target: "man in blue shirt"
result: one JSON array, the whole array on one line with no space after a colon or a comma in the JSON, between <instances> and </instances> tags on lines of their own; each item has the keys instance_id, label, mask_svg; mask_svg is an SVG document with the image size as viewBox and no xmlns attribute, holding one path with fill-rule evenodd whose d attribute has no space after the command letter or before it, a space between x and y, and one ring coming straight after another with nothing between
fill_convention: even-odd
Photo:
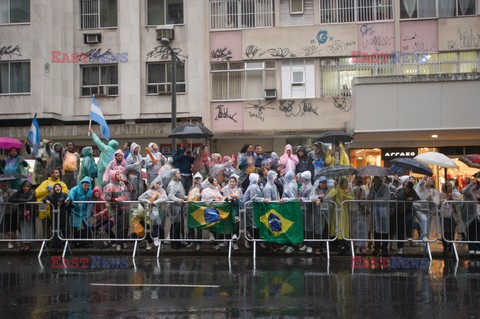
<instances>
[{"instance_id":1,"label":"man in blue shirt","mask_svg":"<svg viewBox=\"0 0 480 319\"><path fill-rule=\"evenodd\" d=\"M173 156L173 162L175 167L179 169L182 176L181 182L187 193L192 185L192 172L191 170L194 158L191 149L189 149L189 145L187 140L181 140L181 148L176 150Z\"/></svg>"}]
</instances>

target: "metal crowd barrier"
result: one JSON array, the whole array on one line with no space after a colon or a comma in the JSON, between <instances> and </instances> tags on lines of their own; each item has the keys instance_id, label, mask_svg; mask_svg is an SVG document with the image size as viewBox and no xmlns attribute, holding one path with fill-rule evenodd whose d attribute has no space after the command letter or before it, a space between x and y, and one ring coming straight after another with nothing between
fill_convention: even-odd
<instances>
[{"instance_id":1,"label":"metal crowd barrier","mask_svg":"<svg viewBox=\"0 0 480 319\"><path fill-rule=\"evenodd\" d=\"M338 208L336 203L332 201L323 201L317 206L315 202L305 201L300 203L302 210L302 217L304 232L304 243L319 248L322 242L326 244L327 258L330 259L330 250L329 243L338 239L338 227L339 223L338 216ZM243 221L244 226L245 240L253 243L253 258L256 259L256 248L257 242L266 242L261 238L256 230L257 228L254 222L253 202L250 201L245 204L245 211ZM269 201L272 202L277 203L280 201Z\"/></svg>"},{"instance_id":2,"label":"metal crowd barrier","mask_svg":"<svg viewBox=\"0 0 480 319\"><path fill-rule=\"evenodd\" d=\"M396 242L402 249L405 242L425 243L430 260L432 259L430 245L430 243L435 242L439 238L429 239L431 219L434 218L434 223L438 223L438 208L435 203L428 201L414 201L380 200L345 200L341 206L341 230L345 240L350 241L351 245L352 256L355 256L355 245L358 247L366 247L366 242L374 242L376 249L387 249L389 243ZM420 228L418 240L412 238L413 225L415 221L419 224ZM374 238L369 237L369 232L373 232ZM343 218L348 218L348 223L343 222ZM342 211L346 207L346 214ZM344 228L346 224L348 229ZM397 236L396 240L393 236Z\"/></svg>"},{"instance_id":3,"label":"metal crowd barrier","mask_svg":"<svg viewBox=\"0 0 480 319\"><path fill-rule=\"evenodd\" d=\"M0 238L0 242L22 242L28 244L35 242L42 242L42 244L39 256L41 255L46 243L54 238L55 221L55 217L52 213L49 218L41 219L37 219L39 211L45 211L46 205L40 202L14 203L2 202L0 205L0 231L3 235L3 238Z\"/></svg>"},{"instance_id":4,"label":"metal crowd barrier","mask_svg":"<svg viewBox=\"0 0 480 319\"><path fill-rule=\"evenodd\" d=\"M185 243L228 242L229 246L228 253L229 258L231 257L232 243L238 239L241 234L215 235L215 239L203 238L209 231L195 228L188 228L187 224L188 202L178 203L171 201L164 202L159 207L143 204L136 201L126 201L119 203L99 201L77 201L72 203L73 207L63 211L56 210L54 215L58 216L55 231L61 241L65 242L62 257L64 257L70 241L81 242L93 242L97 241L106 242L113 241L118 245L128 242L135 242L132 258L136 255L138 242L147 239L150 243L154 237L158 237L157 259L162 248L162 242L168 241L172 246L176 248ZM95 204L106 205L109 211L100 217L92 217L92 210ZM107 237L95 237L95 232L102 233ZM195 202L198 203L209 204L205 202ZM143 234L139 236L138 232Z\"/></svg>"},{"instance_id":5,"label":"metal crowd barrier","mask_svg":"<svg viewBox=\"0 0 480 319\"><path fill-rule=\"evenodd\" d=\"M459 260L458 250L457 249L456 244L468 244L468 251L480 251L480 216L479 201L444 201L440 208L442 236L442 242L444 246L444 250L448 250L453 249L456 259Z\"/></svg>"}]
</instances>

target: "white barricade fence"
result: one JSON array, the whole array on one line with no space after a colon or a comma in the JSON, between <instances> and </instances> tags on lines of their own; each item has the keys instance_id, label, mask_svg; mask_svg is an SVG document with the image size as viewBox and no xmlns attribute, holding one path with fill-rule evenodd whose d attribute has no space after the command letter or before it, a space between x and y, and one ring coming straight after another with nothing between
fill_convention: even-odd
<instances>
[{"instance_id":1,"label":"white barricade fence","mask_svg":"<svg viewBox=\"0 0 480 319\"><path fill-rule=\"evenodd\" d=\"M444 246L444 251L449 252L453 251L458 261L459 257L456 244L467 244L470 255L480 256L480 207L478 201L456 201L452 200L443 202L440 208L442 242Z\"/></svg>"},{"instance_id":2,"label":"white barricade fence","mask_svg":"<svg viewBox=\"0 0 480 319\"><path fill-rule=\"evenodd\" d=\"M429 244L439 239L437 237L429 239L430 225L433 224L435 229L439 229L436 225L438 221L438 208L435 203L428 201L408 201L386 200L347 200L342 203L340 214L340 230L344 239L351 242L352 256L355 256L355 249L365 249L368 242L374 242L374 254L378 254L381 249L383 253L386 253L389 243L396 242L399 249L403 249L405 242L414 242L424 244L431 260L431 252ZM418 239L413 239L412 234L415 221L420 227ZM373 237L368 235L373 232Z\"/></svg>"},{"instance_id":3,"label":"white barricade fence","mask_svg":"<svg viewBox=\"0 0 480 319\"><path fill-rule=\"evenodd\" d=\"M315 202L305 201L300 203L302 214L302 220L304 236L303 244L301 250L311 253L313 248L320 253L324 247L328 260L330 257L329 243L337 239L338 230L337 226L339 225L338 218L338 208L335 202L331 201L325 201ZM256 258L256 248L257 242L265 243L266 241L260 237L258 229L254 221L254 213L253 202L251 201L245 203L245 211L243 221L246 245L249 246L250 241L253 245L253 257ZM268 203L283 203L280 201L271 201ZM289 244L284 244L282 248Z\"/></svg>"},{"instance_id":4,"label":"white barricade fence","mask_svg":"<svg viewBox=\"0 0 480 319\"><path fill-rule=\"evenodd\" d=\"M0 237L0 241L7 242L22 242L25 244L30 244L34 242L42 242L41 251L43 250L46 241L52 240L54 236L54 232L55 216L52 216L44 203L38 202L12 203L3 202L0 205L0 232L4 236ZM39 215L43 217L41 220Z\"/></svg>"}]
</instances>

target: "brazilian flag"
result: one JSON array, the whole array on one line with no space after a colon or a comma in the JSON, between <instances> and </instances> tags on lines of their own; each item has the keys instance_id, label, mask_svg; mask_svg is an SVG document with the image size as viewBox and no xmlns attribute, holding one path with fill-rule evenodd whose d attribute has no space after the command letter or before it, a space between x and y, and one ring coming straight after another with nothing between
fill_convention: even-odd
<instances>
[{"instance_id":1,"label":"brazilian flag","mask_svg":"<svg viewBox=\"0 0 480 319\"><path fill-rule=\"evenodd\" d=\"M234 205L233 203L225 202L219 202L217 203L213 202L208 205L198 203L190 202L188 206L188 228L196 228L207 229L219 234L228 234L233 232L235 228Z\"/></svg>"},{"instance_id":2,"label":"brazilian flag","mask_svg":"<svg viewBox=\"0 0 480 319\"><path fill-rule=\"evenodd\" d=\"M298 201L288 201L290 202L278 203L271 203L267 204L259 202L254 202L253 207L255 224L259 230L260 237L264 240L275 243L290 244L294 245L302 243L304 240L304 233L302 211Z\"/></svg>"}]
</instances>

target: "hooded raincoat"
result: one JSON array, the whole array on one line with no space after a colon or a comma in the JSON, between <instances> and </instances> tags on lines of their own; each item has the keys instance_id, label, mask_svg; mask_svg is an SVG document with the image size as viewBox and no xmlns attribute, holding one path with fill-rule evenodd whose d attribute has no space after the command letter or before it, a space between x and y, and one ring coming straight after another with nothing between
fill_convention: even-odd
<instances>
[{"instance_id":1,"label":"hooded raincoat","mask_svg":"<svg viewBox=\"0 0 480 319\"><path fill-rule=\"evenodd\" d=\"M312 172L313 174L313 166L309 158L305 147L304 146L300 146L297 152L297 156L299 161L297 165L296 166L296 173L302 173L308 170ZM299 156L299 155L300 150L301 151L303 152L303 156Z\"/></svg>"},{"instance_id":2,"label":"hooded raincoat","mask_svg":"<svg viewBox=\"0 0 480 319\"><path fill-rule=\"evenodd\" d=\"M328 150L325 157L325 162L326 166L344 165L349 166L350 164L349 158L346 152L344 144L340 141L338 148L338 155L333 153L331 150Z\"/></svg>"},{"instance_id":3,"label":"hooded raincoat","mask_svg":"<svg viewBox=\"0 0 480 319\"><path fill-rule=\"evenodd\" d=\"M314 210L313 227L315 238L321 238L326 223L330 223L331 215L335 215L334 205L319 205L313 204ZM330 196L329 198L328 194L330 190L327 186L325 189L321 189L320 186L321 178L317 179L310 192L309 199L312 203L320 199L321 203L327 203L331 201ZM307 222L307 231L311 231L308 227L309 224ZM323 199L319 198L323 194ZM323 180L327 181L325 178ZM329 234L326 235L329 236Z\"/></svg>"},{"instance_id":4,"label":"hooded raincoat","mask_svg":"<svg viewBox=\"0 0 480 319\"><path fill-rule=\"evenodd\" d=\"M141 170L145 162L143 158L140 154L140 146L133 141L130 149L130 153L126 160L126 164L128 175L128 180L132 185L134 189L130 199L134 200L138 199L138 196L143 193L143 181L141 173ZM136 156L134 150L138 147L138 152Z\"/></svg>"},{"instance_id":5,"label":"hooded raincoat","mask_svg":"<svg viewBox=\"0 0 480 319\"><path fill-rule=\"evenodd\" d=\"M120 149L115 151L112 161L110 162L106 168L105 172L104 172L102 180L105 185L110 181L110 173L113 171L120 171L122 175L127 176L126 160L124 158L122 150L121 151ZM115 158L116 153L117 154L122 154L122 159L120 163L119 164Z\"/></svg>"},{"instance_id":6,"label":"hooded raincoat","mask_svg":"<svg viewBox=\"0 0 480 319\"><path fill-rule=\"evenodd\" d=\"M93 151L92 147L88 146L82 149L82 153L83 159L81 165L80 175L80 179L83 179L85 177L89 177L93 180L98 177L97 176L98 172L97 170L97 166L94 159L93 158Z\"/></svg>"},{"instance_id":7,"label":"hooded raincoat","mask_svg":"<svg viewBox=\"0 0 480 319\"><path fill-rule=\"evenodd\" d=\"M184 201L186 196L184 188L182 182L181 184L181 179L177 179L175 175L176 171L180 171L177 169L172 169L170 173L171 179L168 185L167 190L169 200L174 201L174 202L171 206L171 211L173 222L177 223L181 221L184 204L179 202L180 200Z\"/></svg>"},{"instance_id":8,"label":"hooded raincoat","mask_svg":"<svg viewBox=\"0 0 480 319\"><path fill-rule=\"evenodd\" d=\"M38 153L35 157L34 174L33 184L38 185L45 180L48 159L51 154L51 150L48 145L49 141L45 139L41 141ZM30 145L26 143L26 150L28 155L32 156L32 149Z\"/></svg>"},{"instance_id":9,"label":"hooded raincoat","mask_svg":"<svg viewBox=\"0 0 480 319\"><path fill-rule=\"evenodd\" d=\"M98 164L98 177L100 182L103 188L109 181L109 179L104 180L102 179L108 165L112 160L114 156L114 153L118 147L119 143L115 140L108 141L108 144L103 143L99 137L93 132L91 132L92 139L100 150L99 160L97 166Z\"/></svg>"},{"instance_id":10,"label":"hooded raincoat","mask_svg":"<svg viewBox=\"0 0 480 319\"><path fill-rule=\"evenodd\" d=\"M159 171L164 164L165 166L166 160L166 159L164 155L158 151L158 145L154 143L149 143L148 148L155 159L156 159L157 163L155 165L150 154L147 154L145 161L147 176L147 185L150 185L156 178L159 174ZM157 145L157 150L156 152L152 149L154 145Z\"/></svg>"},{"instance_id":11,"label":"hooded raincoat","mask_svg":"<svg viewBox=\"0 0 480 319\"><path fill-rule=\"evenodd\" d=\"M204 188L201 193L201 200L204 201L222 201L223 197L218 188L216 187L212 184L207 179Z\"/></svg>"},{"instance_id":12,"label":"hooded raincoat","mask_svg":"<svg viewBox=\"0 0 480 319\"><path fill-rule=\"evenodd\" d=\"M246 203L250 201L255 202L261 202L265 199L262 196L262 192L258 185L259 175L255 173L251 173L249 176L249 185L245 192L243 196L242 202L242 206L245 206ZM254 227L253 216L253 205L248 205L246 208L246 221L248 227Z\"/></svg>"},{"instance_id":13,"label":"hooded raincoat","mask_svg":"<svg viewBox=\"0 0 480 319\"><path fill-rule=\"evenodd\" d=\"M163 225L165 218L165 208L162 204L169 200L168 196L166 192L162 187L161 177L156 176L158 177L150 183L150 188L139 197L139 202L147 206L151 210L151 214L150 218L154 226L159 225ZM154 185L158 183L161 187L157 190L154 189Z\"/></svg>"},{"instance_id":14,"label":"hooded raincoat","mask_svg":"<svg viewBox=\"0 0 480 319\"><path fill-rule=\"evenodd\" d=\"M292 146L289 144L287 144L284 149L284 153L280 158L280 162L285 168L286 172L292 171L295 175L296 167L296 166L299 162L298 156L294 154ZM291 155L290 156L286 153L289 149L291 151Z\"/></svg>"},{"instance_id":15,"label":"hooded raincoat","mask_svg":"<svg viewBox=\"0 0 480 319\"><path fill-rule=\"evenodd\" d=\"M297 194L298 186L295 180L295 175L293 171L287 171L284 178L283 179L283 185L284 189L283 190L282 199L287 200L296 200L297 198Z\"/></svg>"},{"instance_id":16,"label":"hooded raincoat","mask_svg":"<svg viewBox=\"0 0 480 319\"><path fill-rule=\"evenodd\" d=\"M68 198L72 200L73 202L78 201L92 201L92 195L91 182L90 178L86 177L81 180L79 184L70 190L68 194ZM86 226L89 226L88 218L91 216L92 204L82 203L74 203L72 211L72 221L73 227L81 227L83 222ZM82 183L88 183L89 189L85 192L82 188Z\"/></svg>"},{"instance_id":17,"label":"hooded raincoat","mask_svg":"<svg viewBox=\"0 0 480 319\"><path fill-rule=\"evenodd\" d=\"M25 168L28 167L28 163L26 162L22 156L18 155L14 157L12 157L9 155L4 158L4 164L3 169L4 173L20 174L25 175L27 171ZM21 180L13 180L8 182L11 189L19 189L21 184Z\"/></svg>"},{"instance_id":18,"label":"hooded raincoat","mask_svg":"<svg viewBox=\"0 0 480 319\"><path fill-rule=\"evenodd\" d=\"M35 213L38 206L34 204L27 204L35 201L35 195L30 182L26 181L23 181L20 187L20 189L11 196L8 201L12 203L18 203L17 211L19 223L20 238L25 239L34 239L34 222L36 214ZM28 192L24 192L22 188L26 184L30 185Z\"/></svg>"},{"instance_id":19,"label":"hooded raincoat","mask_svg":"<svg viewBox=\"0 0 480 319\"><path fill-rule=\"evenodd\" d=\"M53 189L54 185L58 183L59 184L61 185L62 189L62 193L68 193L68 188L65 183L60 180L61 179L53 180L51 177L41 183L35 190L35 194L36 200L41 203L44 199L46 197L50 194L50 190ZM40 219L50 218L50 208L48 205L45 210L40 210L39 215Z\"/></svg>"},{"instance_id":20,"label":"hooded raincoat","mask_svg":"<svg viewBox=\"0 0 480 319\"><path fill-rule=\"evenodd\" d=\"M275 184L275 180L277 176L276 172L272 170L270 170L267 175L267 182L264 188L263 189L263 197L270 200L271 201L278 201L279 197L277 188Z\"/></svg>"},{"instance_id":21,"label":"hooded raincoat","mask_svg":"<svg viewBox=\"0 0 480 319\"><path fill-rule=\"evenodd\" d=\"M389 210L391 206L387 203L373 203L371 207L374 220L374 232L382 234L389 234L390 216ZM370 200L381 200L386 201L390 200L390 191L387 185L382 182L378 188L373 184L370 189L366 199Z\"/></svg>"},{"instance_id":22,"label":"hooded raincoat","mask_svg":"<svg viewBox=\"0 0 480 319\"><path fill-rule=\"evenodd\" d=\"M349 216L348 205L342 205L342 202L346 200L352 200L353 196L351 192L347 192L341 188L342 183L346 180L343 176L337 186L329 191L329 197L333 199L341 210L341 214L339 219L340 225L338 235L338 239L349 238L350 234L350 221ZM336 232L336 221L335 214L330 215L330 236L334 237Z\"/></svg>"}]
</instances>

